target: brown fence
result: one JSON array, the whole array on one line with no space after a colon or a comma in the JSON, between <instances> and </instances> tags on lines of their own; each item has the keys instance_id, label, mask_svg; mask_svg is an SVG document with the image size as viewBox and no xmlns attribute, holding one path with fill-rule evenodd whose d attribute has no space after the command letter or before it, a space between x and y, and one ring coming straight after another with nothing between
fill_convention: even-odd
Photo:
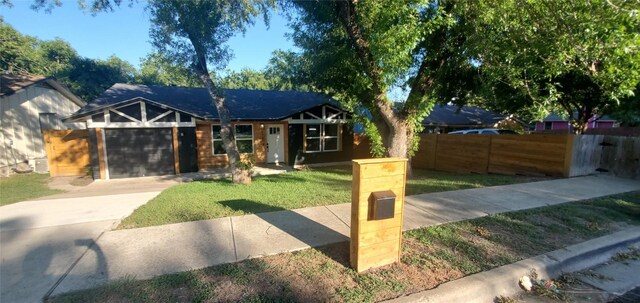
<instances>
[{"instance_id":1,"label":"brown fence","mask_svg":"<svg viewBox=\"0 0 640 303\"><path fill-rule=\"evenodd\" d=\"M88 130L45 130L43 134L45 143L50 173L51 176L69 176L86 175L90 166L90 157L88 137Z\"/></svg>"},{"instance_id":2,"label":"brown fence","mask_svg":"<svg viewBox=\"0 0 640 303\"><path fill-rule=\"evenodd\" d=\"M427 169L458 172L535 175L545 175L571 177L591 174L601 171L628 178L640 178L640 138L636 137L607 136L603 135L541 134L523 135L447 135L424 134L421 138L418 151L411 160L412 167ZM360 135L355 139L354 154L362 158L369 158L369 144L365 136Z\"/></svg>"},{"instance_id":3,"label":"brown fence","mask_svg":"<svg viewBox=\"0 0 640 303\"><path fill-rule=\"evenodd\" d=\"M586 130L585 134L598 135L621 136L625 136L640 137L640 127L615 127L613 128L591 128Z\"/></svg>"},{"instance_id":4,"label":"brown fence","mask_svg":"<svg viewBox=\"0 0 640 303\"><path fill-rule=\"evenodd\" d=\"M461 172L535 175L541 174L548 175L569 176L569 165L571 154L567 146L573 144L573 136L569 135L435 135L423 135L421 139L420 148L412 160L413 167L446 171Z\"/></svg>"}]
</instances>

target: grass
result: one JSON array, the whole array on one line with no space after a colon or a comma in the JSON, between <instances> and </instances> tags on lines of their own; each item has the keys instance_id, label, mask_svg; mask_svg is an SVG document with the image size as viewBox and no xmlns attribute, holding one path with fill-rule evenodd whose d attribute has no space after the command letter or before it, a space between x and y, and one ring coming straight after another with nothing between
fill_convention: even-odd
<instances>
[{"instance_id":1,"label":"grass","mask_svg":"<svg viewBox=\"0 0 640 303\"><path fill-rule=\"evenodd\" d=\"M640 225L640 191L620 195L529 210L494 215L470 220L413 230L404 233L401 262L358 274L349 267L349 243L342 243L229 264L164 276L145 281L121 280L96 289L65 294L51 298L47 302L292 302L375 302L433 288L442 283L480 272L611 233L633 225Z\"/></svg>"},{"instance_id":2,"label":"grass","mask_svg":"<svg viewBox=\"0 0 640 303\"><path fill-rule=\"evenodd\" d=\"M243 186L234 185L229 180L201 181L187 183L171 187L146 204L135 210L133 214L122 221L119 228L132 228L201 220L230 216L343 203L349 203L351 198L351 168L344 166L313 170L301 171L278 175L255 177L251 185ZM415 170L413 179L407 180L406 195L425 193L518 183L541 179L528 177L448 173L422 170Z\"/></svg>"},{"instance_id":3,"label":"grass","mask_svg":"<svg viewBox=\"0 0 640 303\"><path fill-rule=\"evenodd\" d=\"M19 174L8 177L0 178L0 206L2 206L18 202L63 192L62 190L48 188L48 184L50 178L48 175L32 173L30 174Z\"/></svg>"}]
</instances>

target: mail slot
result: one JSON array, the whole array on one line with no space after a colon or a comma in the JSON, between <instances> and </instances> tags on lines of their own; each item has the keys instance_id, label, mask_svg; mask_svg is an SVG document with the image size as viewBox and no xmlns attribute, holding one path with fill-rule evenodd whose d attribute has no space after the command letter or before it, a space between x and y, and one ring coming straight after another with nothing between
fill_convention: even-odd
<instances>
[{"instance_id":1,"label":"mail slot","mask_svg":"<svg viewBox=\"0 0 640 303\"><path fill-rule=\"evenodd\" d=\"M379 220L392 218L394 217L396 196L391 190L375 192L371 194L369 199L370 203L370 207L369 220Z\"/></svg>"}]
</instances>

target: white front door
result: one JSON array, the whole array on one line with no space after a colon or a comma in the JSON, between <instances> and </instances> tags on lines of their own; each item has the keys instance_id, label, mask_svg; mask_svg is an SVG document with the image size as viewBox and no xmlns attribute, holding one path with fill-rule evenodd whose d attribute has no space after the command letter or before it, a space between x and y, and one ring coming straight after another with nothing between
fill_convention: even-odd
<instances>
[{"instance_id":1,"label":"white front door","mask_svg":"<svg viewBox=\"0 0 640 303\"><path fill-rule=\"evenodd\" d=\"M283 129L282 125L267 125L267 162L272 163L279 164L279 162L284 162L284 142Z\"/></svg>"}]
</instances>

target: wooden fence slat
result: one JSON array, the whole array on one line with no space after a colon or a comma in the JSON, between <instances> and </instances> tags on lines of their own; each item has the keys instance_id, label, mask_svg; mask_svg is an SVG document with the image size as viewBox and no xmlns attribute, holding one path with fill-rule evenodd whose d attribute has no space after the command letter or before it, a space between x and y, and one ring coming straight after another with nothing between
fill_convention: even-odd
<instances>
[{"instance_id":1,"label":"wooden fence slat","mask_svg":"<svg viewBox=\"0 0 640 303\"><path fill-rule=\"evenodd\" d=\"M47 153L47 157L49 165L50 174L52 177L59 176L79 176L87 174L90 164L90 160L88 136L89 134L88 130L44 130L43 135Z\"/></svg>"}]
</instances>

